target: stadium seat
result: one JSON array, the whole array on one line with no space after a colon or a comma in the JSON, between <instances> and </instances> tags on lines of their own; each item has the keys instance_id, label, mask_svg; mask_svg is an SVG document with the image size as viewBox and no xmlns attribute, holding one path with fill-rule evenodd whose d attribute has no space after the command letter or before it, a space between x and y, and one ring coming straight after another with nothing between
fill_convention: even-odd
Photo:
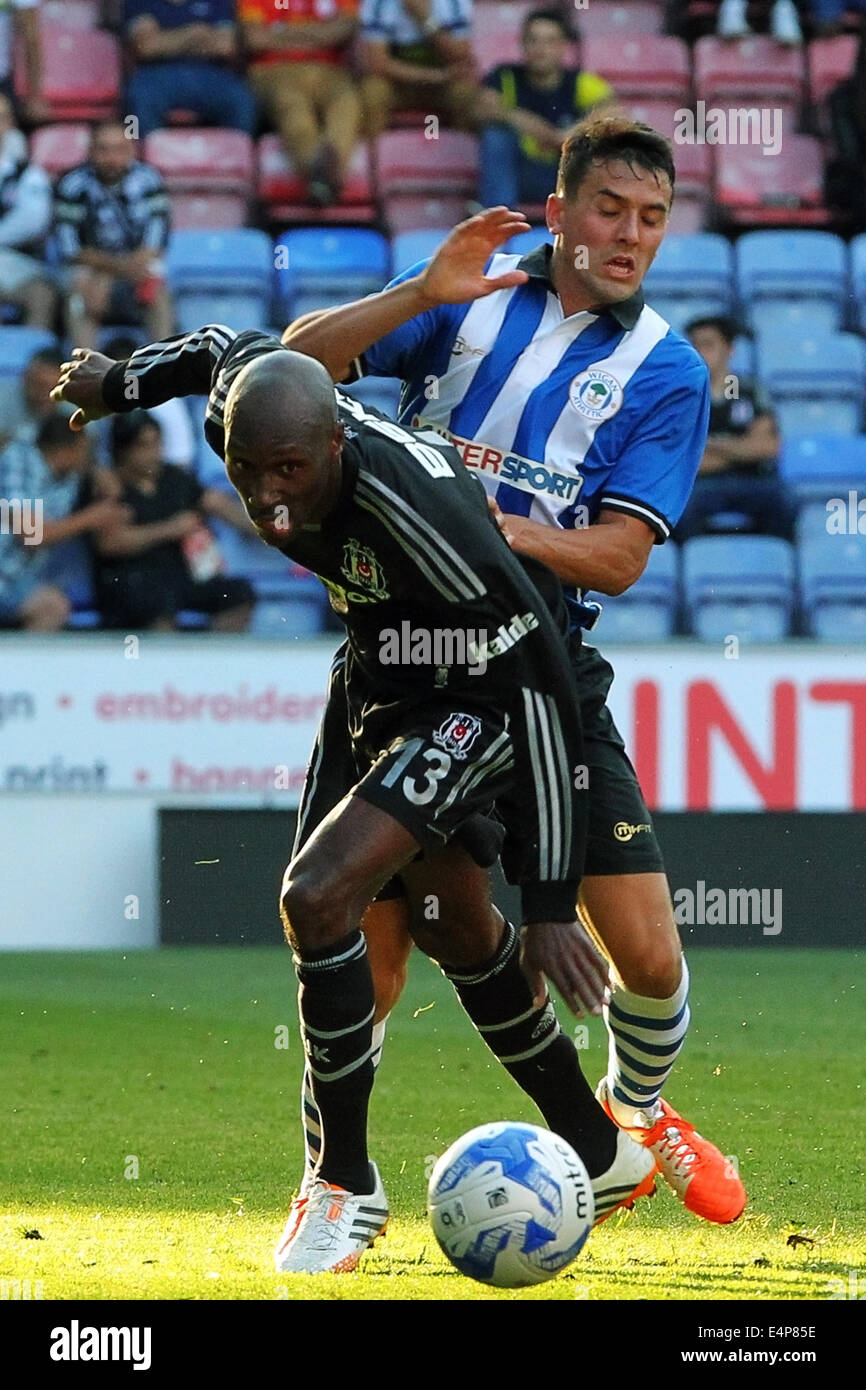
<instances>
[{"instance_id":1,"label":"stadium seat","mask_svg":"<svg viewBox=\"0 0 866 1390\"><path fill-rule=\"evenodd\" d=\"M786 47L778 44L768 36L752 36L733 42L710 35L698 39L694 46L694 73L695 89L708 106L724 106L784 104L799 107L804 97L804 63L801 49L793 46Z\"/></svg>"},{"instance_id":2,"label":"stadium seat","mask_svg":"<svg viewBox=\"0 0 866 1390\"><path fill-rule=\"evenodd\" d=\"M866 641L866 534L831 534L826 531L815 532L804 538L799 551L801 592L803 608L809 633L820 640L848 644L854 641Z\"/></svg>"},{"instance_id":3,"label":"stadium seat","mask_svg":"<svg viewBox=\"0 0 866 1390\"><path fill-rule=\"evenodd\" d=\"M759 536L714 536L693 538L683 546L683 580L685 603L693 633L704 641L720 642L733 633L743 640L755 642L777 641L787 636L790 630L795 599L795 564L793 547L783 539Z\"/></svg>"},{"instance_id":4,"label":"stadium seat","mask_svg":"<svg viewBox=\"0 0 866 1390\"><path fill-rule=\"evenodd\" d=\"M100 29L92 30L56 23L43 16L40 26L42 46L42 96L51 108L52 119L79 121L101 119L115 114L119 97L121 65L119 44L114 36ZM27 72L24 50L19 46L15 58L15 92L21 99L27 95Z\"/></svg>"},{"instance_id":5,"label":"stadium seat","mask_svg":"<svg viewBox=\"0 0 866 1390\"><path fill-rule=\"evenodd\" d=\"M827 503L823 501L804 502L798 509L796 520L796 541L798 549L809 536L827 533L828 511Z\"/></svg>"},{"instance_id":6,"label":"stadium seat","mask_svg":"<svg viewBox=\"0 0 866 1390\"><path fill-rule=\"evenodd\" d=\"M830 496L847 497L849 489L859 489L866 496L866 436L841 436L837 434L809 434L784 438L779 460L780 473L800 503L823 502Z\"/></svg>"},{"instance_id":7,"label":"stadium seat","mask_svg":"<svg viewBox=\"0 0 866 1390\"><path fill-rule=\"evenodd\" d=\"M391 239L391 276L399 275L420 261L429 259L451 230L448 226L440 229L425 228L401 233Z\"/></svg>"},{"instance_id":8,"label":"stadium seat","mask_svg":"<svg viewBox=\"0 0 866 1390\"><path fill-rule=\"evenodd\" d=\"M660 6L647 0L608 0L601 4L584 3L582 7L576 7L575 19L582 39L606 37L610 42L634 35L661 35L663 31L663 14Z\"/></svg>"},{"instance_id":9,"label":"stadium seat","mask_svg":"<svg viewBox=\"0 0 866 1390\"><path fill-rule=\"evenodd\" d=\"M803 334L785 339L758 340L757 360L759 374L773 395L862 400L866 386L866 342L856 335L847 333L825 334L808 330Z\"/></svg>"},{"instance_id":10,"label":"stadium seat","mask_svg":"<svg viewBox=\"0 0 866 1390\"><path fill-rule=\"evenodd\" d=\"M17 378L23 371L31 357L35 352L43 348L57 348L58 344L55 336L48 330L15 325L0 327L0 379Z\"/></svg>"},{"instance_id":11,"label":"stadium seat","mask_svg":"<svg viewBox=\"0 0 866 1390\"><path fill-rule=\"evenodd\" d=\"M716 151L716 197L721 216L729 223L742 226L796 225L801 227L820 226L830 222L830 214L823 204L823 161L820 143L816 138L804 135L787 135L777 156L767 158L759 145L736 144L719 145Z\"/></svg>"},{"instance_id":12,"label":"stadium seat","mask_svg":"<svg viewBox=\"0 0 866 1390\"><path fill-rule=\"evenodd\" d=\"M781 299L755 302L745 301L750 312L749 325L758 339L763 342L789 337L801 338L811 333L830 335L839 329L841 308L830 301L817 298L813 300L793 300Z\"/></svg>"},{"instance_id":13,"label":"stadium seat","mask_svg":"<svg viewBox=\"0 0 866 1390\"><path fill-rule=\"evenodd\" d=\"M318 225L371 223L376 216L368 146L361 142L356 148L337 204L327 208L315 208L308 203L306 181L294 167L276 134L262 136L257 145L258 169L257 196L264 206L267 218L271 223L294 224L305 221Z\"/></svg>"},{"instance_id":14,"label":"stadium seat","mask_svg":"<svg viewBox=\"0 0 866 1390\"><path fill-rule=\"evenodd\" d=\"M331 227L290 229L283 234L274 247L279 302L288 320L296 317L312 308L347 302L382 288L389 276L390 247L386 238L373 229Z\"/></svg>"},{"instance_id":15,"label":"stadium seat","mask_svg":"<svg viewBox=\"0 0 866 1390\"><path fill-rule=\"evenodd\" d=\"M246 197L230 194L213 194L175 193L170 196L172 225L175 231L199 229L205 231L212 230L217 231L235 229L245 226L249 213L249 203Z\"/></svg>"},{"instance_id":16,"label":"stadium seat","mask_svg":"<svg viewBox=\"0 0 866 1390\"><path fill-rule=\"evenodd\" d=\"M34 131L30 139L30 158L54 179L87 160L90 142L90 128L87 124L64 123L43 126Z\"/></svg>"},{"instance_id":17,"label":"stadium seat","mask_svg":"<svg viewBox=\"0 0 866 1390\"><path fill-rule=\"evenodd\" d=\"M733 253L730 243L719 235L708 233L686 236L668 233L658 250L656 257L645 278L644 284L647 300L655 308L659 299L667 304L683 302L687 313L689 304L696 304L695 314L712 313L725 314L730 312L734 297Z\"/></svg>"},{"instance_id":18,"label":"stadium seat","mask_svg":"<svg viewBox=\"0 0 866 1390\"><path fill-rule=\"evenodd\" d=\"M188 129L160 129L148 136L143 145L144 159L160 171L171 193L229 193L250 197L253 191L254 173L254 148L252 140L241 131L224 128L198 128Z\"/></svg>"},{"instance_id":19,"label":"stadium seat","mask_svg":"<svg viewBox=\"0 0 866 1390\"><path fill-rule=\"evenodd\" d=\"M392 235L437 226L453 226L467 215L467 202L477 195L478 144L475 137L461 132L442 129L436 142L428 141L421 130L388 131L379 137L375 151L378 190L384 217Z\"/></svg>"},{"instance_id":20,"label":"stadium seat","mask_svg":"<svg viewBox=\"0 0 866 1390\"><path fill-rule=\"evenodd\" d=\"M268 323L273 284L273 252L269 238L259 230L244 228L203 234L194 230L174 232L166 256L169 283L174 295L180 331L187 332L207 322L222 322L239 331L248 328L264 328Z\"/></svg>"},{"instance_id":21,"label":"stadium seat","mask_svg":"<svg viewBox=\"0 0 866 1390\"><path fill-rule=\"evenodd\" d=\"M675 627L679 600L679 578L678 547L671 541L652 548L646 570L639 580L624 593L614 597L599 595L603 608L599 629L603 642L647 642L663 640L670 636Z\"/></svg>"},{"instance_id":22,"label":"stadium seat","mask_svg":"<svg viewBox=\"0 0 866 1390\"><path fill-rule=\"evenodd\" d=\"M99 0L42 0L41 9L42 22L49 22L53 24L84 29L95 29L99 27L101 19Z\"/></svg>"},{"instance_id":23,"label":"stadium seat","mask_svg":"<svg viewBox=\"0 0 866 1390\"><path fill-rule=\"evenodd\" d=\"M644 34L612 42L610 36L586 37L581 46L581 64L584 70L597 73L604 77L615 87L618 98L627 102L662 97L679 105L688 100L691 89L689 52L685 43L677 37Z\"/></svg>"},{"instance_id":24,"label":"stadium seat","mask_svg":"<svg viewBox=\"0 0 866 1390\"><path fill-rule=\"evenodd\" d=\"M785 400L774 400L774 410L782 437L815 433L836 433L846 436L858 435L862 421L862 410L859 401L842 401L831 399L792 398Z\"/></svg>"},{"instance_id":25,"label":"stadium seat","mask_svg":"<svg viewBox=\"0 0 866 1390\"><path fill-rule=\"evenodd\" d=\"M525 255L534 250L543 242L553 243L553 235L545 225L531 227L529 231L520 233L512 237L501 249L513 254Z\"/></svg>"},{"instance_id":26,"label":"stadium seat","mask_svg":"<svg viewBox=\"0 0 866 1390\"><path fill-rule=\"evenodd\" d=\"M852 239L849 246L852 290L855 307L855 316L858 327L863 330L866 325L866 234L862 234Z\"/></svg>"},{"instance_id":27,"label":"stadium seat","mask_svg":"<svg viewBox=\"0 0 866 1390\"><path fill-rule=\"evenodd\" d=\"M829 232L816 230L790 230L786 231L757 231L744 234L736 244L736 269L738 296L746 311L770 301L802 301L809 312L822 317L815 320L816 329L824 321L830 329L838 328L844 315L848 297L848 272L846 248L841 238ZM753 314L752 322L757 328L757 320Z\"/></svg>"},{"instance_id":28,"label":"stadium seat","mask_svg":"<svg viewBox=\"0 0 866 1390\"><path fill-rule=\"evenodd\" d=\"M852 74L856 58L857 38L855 34L844 34L833 37L813 39L806 50L807 58L809 94L814 107L826 101L832 89Z\"/></svg>"},{"instance_id":29,"label":"stadium seat","mask_svg":"<svg viewBox=\"0 0 866 1390\"><path fill-rule=\"evenodd\" d=\"M402 382L397 378L370 376L341 389L364 405L373 407L392 419L397 419Z\"/></svg>"},{"instance_id":30,"label":"stadium seat","mask_svg":"<svg viewBox=\"0 0 866 1390\"><path fill-rule=\"evenodd\" d=\"M503 4L496 0L477 0L472 15L471 40L473 51L480 72L484 74L500 64L521 61L520 35L525 16L537 6L524 0L516 0Z\"/></svg>"}]
</instances>

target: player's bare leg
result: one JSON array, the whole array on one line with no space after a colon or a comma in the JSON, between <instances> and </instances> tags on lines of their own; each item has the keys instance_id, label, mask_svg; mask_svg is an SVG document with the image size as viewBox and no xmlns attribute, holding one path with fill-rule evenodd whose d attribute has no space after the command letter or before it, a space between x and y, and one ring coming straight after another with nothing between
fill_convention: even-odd
<instances>
[{"instance_id":1,"label":"player's bare leg","mask_svg":"<svg viewBox=\"0 0 866 1390\"><path fill-rule=\"evenodd\" d=\"M321 1152L315 1179L295 1202L275 1255L278 1271L287 1272L349 1272L388 1222L388 1206L378 1171L367 1155L367 1111L373 1079L374 986L360 921L370 902L389 879L417 854L418 844L412 835L385 812L350 794L324 819L285 872L280 907L286 935L294 950L299 984L299 1008L302 1035L321 1127Z\"/></svg>"},{"instance_id":2,"label":"player's bare leg","mask_svg":"<svg viewBox=\"0 0 866 1390\"><path fill-rule=\"evenodd\" d=\"M738 1176L725 1156L662 1098L661 1093L684 1042L689 1021L688 992L689 977L674 919L667 878L663 873L587 876L581 884L581 914L614 966L615 978L604 1013L609 1035L608 1071L598 1089L598 1098L613 1119L654 1153L660 1172L689 1211L722 1225L738 1219L746 1204L746 1193Z\"/></svg>"},{"instance_id":3,"label":"player's bare leg","mask_svg":"<svg viewBox=\"0 0 866 1390\"><path fill-rule=\"evenodd\" d=\"M453 845L433 857L411 864L401 872L411 911L411 930L417 945L439 963L485 1043L517 1083L536 1103L550 1129L570 1142L587 1166L596 1202L596 1223L653 1189L655 1165L650 1154L638 1147L601 1112L581 1071L578 1054L571 1038L561 1031L548 993L537 999L521 967L519 935L491 904L488 875L460 848Z\"/></svg>"}]
</instances>

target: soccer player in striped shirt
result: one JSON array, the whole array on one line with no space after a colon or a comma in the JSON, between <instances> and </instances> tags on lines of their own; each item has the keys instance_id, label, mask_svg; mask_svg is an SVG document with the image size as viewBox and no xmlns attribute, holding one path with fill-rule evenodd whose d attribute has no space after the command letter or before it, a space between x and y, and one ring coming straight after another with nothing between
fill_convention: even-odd
<instances>
[{"instance_id":1,"label":"soccer player in striped shirt","mask_svg":"<svg viewBox=\"0 0 866 1390\"><path fill-rule=\"evenodd\" d=\"M670 144L651 128L624 118L602 116L581 122L563 144L555 193L546 202L547 225L556 240L523 256L496 251L513 231L515 214L499 207L458 225L429 263L418 263L377 296L299 319L285 331L284 341L319 358L339 382L367 373L403 378L400 421L431 426L453 442L484 485L514 551L543 561L561 578L571 612L573 665L581 700L590 793L590 828L580 907L614 965L615 979L605 1012L609 1036L609 1065L597 1096L612 1118L652 1150L661 1173L689 1210L719 1224L737 1220L747 1200L740 1180L722 1154L661 1096L688 1030L688 973L676 929L662 857L636 776L606 705L613 669L583 637L600 613L584 592L621 593L642 574L652 546L667 540L688 499L705 444L709 409L708 371L695 350L643 301L640 286L666 232L676 176ZM400 917L382 903L370 911L367 939L377 941L380 1024L399 992L406 957ZM316 1147L314 1116L308 1141Z\"/></svg>"}]
</instances>

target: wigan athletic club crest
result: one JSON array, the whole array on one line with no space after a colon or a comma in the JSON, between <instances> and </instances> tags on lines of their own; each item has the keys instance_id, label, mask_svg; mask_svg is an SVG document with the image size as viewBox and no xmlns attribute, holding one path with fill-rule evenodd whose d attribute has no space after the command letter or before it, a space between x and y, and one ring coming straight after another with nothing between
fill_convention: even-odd
<instances>
[{"instance_id":1,"label":"wigan athletic club crest","mask_svg":"<svg viewBox=\"0 0 866 1390\"><path fill-rule=\"evenodd\" d=\"M455 713L450 716L433 735L433 741L458 760L464 760L467 756L468 751L481 730L481 721L472 715Z\"/></svg>"},{"instance_id":2,"label":"wigan athletic club crest","mask_svg":"<svg viewBox=\"0 0 866 1390\"><path fill-rule=\"evenodd\" d=\"M364 594L348 594L349 598L355 601L371 601L388 599L389 595L380 564L371 549L363 545L352 537L344 545L343 560L340 572L349 580L351 584L364 591Z\"/></svg>"},{"instance_id":3,"label":"wigan athletic club crest","mask_svg":"<svg viewBox=\"0 0 866 1390\"><path fill-rule=\"evenodd\" d=\"M606 371L596 368L590 368L581 373L572 380L569 391L569 399L572 406L577 412L596 424L610 418L618 412L623 402L623 391L619 382Z\"/></svg>"}]
</instances>

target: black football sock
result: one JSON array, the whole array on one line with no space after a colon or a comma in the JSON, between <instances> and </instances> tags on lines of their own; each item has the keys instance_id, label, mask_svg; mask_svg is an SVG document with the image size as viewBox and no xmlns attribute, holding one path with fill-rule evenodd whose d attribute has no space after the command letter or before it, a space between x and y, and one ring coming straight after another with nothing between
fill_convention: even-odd
<instances>
[{"instance_id":1,"label":"black football sock","mask_svg":"<svg viewBox=\"0 0 866 1390\"><path fill-rule=\"evenodd\" d=\"M580 1068L578 1053L571 1039L562 1033L549 997L540 1008L534 1004L530 987L520 965L518 932L507 922L498 950L490 960L472 970L441 965L481 1037L516 1082L537 1105L549 1129L569 1142L581 1157L591 1178L601 1175L614 1160L618 1131L599 1106Z\"/></svg>"},{"instance_id":2,"label":"black football sock","mask_svg":"<svg viewBox=\"0 0 866 1390\"><path fill-rule=\"evenodd\" d=\"M372 1032L375 1003L373 982L362 932L356 930L324 950L295 953L295 966L300 985L299 1004L302 1037L321 1127L321 1160L316 1175L357 1195L373 1190L367 1151L367 1112L374 1074Z\"/></svg>"}]
</instances>

